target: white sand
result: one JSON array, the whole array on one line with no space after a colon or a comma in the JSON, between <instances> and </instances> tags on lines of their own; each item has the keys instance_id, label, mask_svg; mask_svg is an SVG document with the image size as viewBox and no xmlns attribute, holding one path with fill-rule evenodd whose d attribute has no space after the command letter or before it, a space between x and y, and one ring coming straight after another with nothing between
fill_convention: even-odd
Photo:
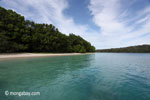
<instances>
[{"instance_id":1,"label":"white sand","mask_svg":"<svg viewBox=\"0 0 150 100\"><path fill-rule=\"evenodd\" d=\"M51 56L65 56L78 55L90 54L92 53L18 53L14 54L0 54L0 59L11 58L18 58L31 57L38 57Z\"/></svg>"}]
</instances>

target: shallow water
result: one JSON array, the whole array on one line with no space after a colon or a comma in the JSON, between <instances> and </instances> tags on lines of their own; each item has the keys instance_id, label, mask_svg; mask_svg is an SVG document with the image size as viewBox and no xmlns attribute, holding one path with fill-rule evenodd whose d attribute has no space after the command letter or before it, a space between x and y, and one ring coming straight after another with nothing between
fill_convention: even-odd
<instances>
[{"instance_id":1,"label":"shallow water","mask_svg":"<svg viewBox=\"0 0 150 100\"><path fill-rule=\"evenodd\" d=\"M71 56L51 57L31 58L27 58L6 60L0 61L0 100L59 100L150 100L150 54L134 53L94 53L96 54L83 55ZM19 95L14 96L10 95L6 96L4 91L19 92L40 92L40 95L34 96L17 96Z\"/></svg>"}]
</instances>

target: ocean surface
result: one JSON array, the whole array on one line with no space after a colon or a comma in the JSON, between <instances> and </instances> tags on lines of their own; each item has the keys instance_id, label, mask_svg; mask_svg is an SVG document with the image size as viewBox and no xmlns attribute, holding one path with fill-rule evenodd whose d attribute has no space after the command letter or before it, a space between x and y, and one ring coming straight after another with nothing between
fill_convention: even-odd
<instances>
[{"instance_id":1,"label":"ocean surface","mask_svg":"<svg viewBox=\"0 0 150 100\"><path fill-rule=\"evenodd\" d=\"M53 57L26 58L16 59L0 60L0 100L150 100L150 54L146 53L147 54L141 53L94 53L96 54L82 55L69 56ZM40 95L10 95L10 92L16 93L20 92L40 92Z\"/></svg>"}]
</instances>

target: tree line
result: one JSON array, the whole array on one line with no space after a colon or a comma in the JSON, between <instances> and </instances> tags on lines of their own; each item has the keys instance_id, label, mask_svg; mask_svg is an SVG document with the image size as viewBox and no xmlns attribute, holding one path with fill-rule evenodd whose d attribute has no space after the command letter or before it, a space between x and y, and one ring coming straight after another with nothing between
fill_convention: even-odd
<instances>
[{"instance_id":1,"label":"tree line","mask_svg":"<svg viewBox=\"0 0 150 100\"><path fill-rule=\"evenodd\" d=\"M96 50L96 52L114 52L119 53L117 52L131 53L150 53L150 45L139 45L137 46L133 46L122 48L116 48L108 49Z\"/></svg>"},{"instance_id":2,"label":"tree line","mask_svg":"<svg viewBox=\"0 0 150 100\"><path fill-rule=\"evenodd\" d=\"M29 20L25 20L24 16L22 16L14 11L10 10L6 10L5 8L0 7L0 53L4 53L23 52L45 52L60 53L64 53L68 52L69 53L73 52L82 53L89 52L93 52L95 51L95 47L91 45L88 41L84 40L83 38L72 33L73 34L66 35L61 33L54 25L50 24L39 24Z\"/></svg>"}]
</instances>

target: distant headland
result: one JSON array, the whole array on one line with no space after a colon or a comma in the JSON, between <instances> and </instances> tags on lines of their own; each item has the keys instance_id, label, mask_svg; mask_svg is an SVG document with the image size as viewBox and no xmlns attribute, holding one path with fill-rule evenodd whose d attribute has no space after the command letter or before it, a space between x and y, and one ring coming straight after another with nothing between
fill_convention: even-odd
<instances>
[{"instance_id":1,"label":"distant headland","mask_svg":"<svg viewBox=\"0 0 150 100\"><path fill-rule=\"evenodd\" d=\"M148 44L144 44L144 45L130 46L128 47L118 48L104 49L99 49L95 51L97 52L113 52L120 53L118 52L125 53L150 53L150 45Z\"/></svg>"}]
</instances>

